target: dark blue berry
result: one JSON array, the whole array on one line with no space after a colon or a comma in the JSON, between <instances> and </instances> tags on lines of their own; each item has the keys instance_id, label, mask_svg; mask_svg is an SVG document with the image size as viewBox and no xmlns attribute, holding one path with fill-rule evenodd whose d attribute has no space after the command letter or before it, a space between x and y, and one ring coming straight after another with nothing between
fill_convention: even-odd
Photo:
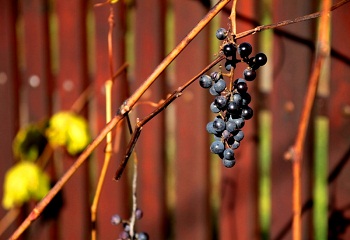
<instances>
[{"instance_id":1,"label":"dark blue berry","mask_svg":"<svg viewBox=\"0 0 350 240\"><path fill-rule=\"evenodd\" d=\"M254 59L254 62L260 66L262 66L266 64L267 62L267 58L265 54L263 53L260 53L256 54L256 55Z\"/></svg>"},{"instance_id":2,"label":"dark blue berry","mask_svg":"<svg viewBox=\"0 0 350 240\"><path fill-rule=\"evenodd\" d=\"M210 110L214 113L219 113L220 111L220 109L216 106L214 102L212 102L210 106Z\"/></svg>"},{"instance_id":3,"label":"dark blue berry","mask_svg":"<svg viewBox=\"0 0 350 240\"><path fill-rule=\"evenodd\" d=\"M207 75L202 75L199 80L199 83L201 87L206 88L210 88L212 85L212 81L211 77L210 77Z\"/></svg>"},{"instance_id":4,"label":"dark blue berry","mask_svg":"<svg viewBox=\"0 0 350 240\"><path fill-rule=\"evenodd\" d=\"M242 94L247 92L248 88L247 84L244 82L240 82L236 84L236 88L239 93Z\"/></svg>"},{"instance_id":5,"label":"dark blue berry","mask_svg":"<svg viewBox=\"0 0 350 240\"><path fill-rule=\"evenodd\" d=\"M217 39L222 40L226 39L228 33L226 29L222 28L220 28L216 31L216 35Z\"/></svg>"},{"instance_id":6,"label":"dark blue berry","mask_svg":"<svg viewBox=\"0 0 350 240\"><path fill-rule=\"evenodd\" d=\"M223 51L224 55L227 57L229 57L234 56L236 52L236 48L234 44L230 43L229 43L225 45L224 44Z\"/></svg>"},{"instance_id":7,"label":"dark blue berry","mask_svg":"<svg viewBox=\"0 0 350 240\"><path fill-rule=\"evenodd\" d=\"M224 158L222 159L223 165L227 168L231 168L235 165L236 161L234 160L229 160Z\"/></svg>"},{"instance_id":8,"label":"dark blue berry","mask_svg":"<svg viewBox=\"0 0 350 240\"><path fill-rule=\"evenodd\" d=\"M214 101L214 102L218 109L222 109L221 110L225 108L227 104L227 98L224 96L217 96Z\"/></svg>"},{"instance_id":9,"label":"dark blue berry","mask_svg":"<svg viewBox=\"0 0 350 240\"><path fill-rule=\"evenodd\" d=\"M224 144L220 141L215 141L211 144L210 148L211 152L215 153L213 154L218 154L223 153L224 149Z\"/></svg>"},{"instance_id":10,"label":"dark blue berry","mask_svg":"<svg viewBox=\"0 0 350 240\"><path fill-rule=\"evenodd\" d=\"M223 155L225 159L229 160L233 160L234 158L234 153L233 149L229 148L227 148L226 150L225 148Z\"/></svg>"},{"instance_id":11,"label":"dark blue berry","mask_svg":"<svg viewBox=\"0 0 350 240\"><path fill-rule=\"evenodd\" d=\"M216 131L219 132L223 132L221 131L225 130L225 121L221 118L217 117L213 122L213 126Z\"/></svg>"},{"instance_id":12,"label":"dark blue berry","mask_svg":"<svg viewBox=\"0 0 350 240\"><path fill-rule=\"evenodd\" d=\"M252 69L252 68L249 68L245 69L243 73L244 79L246 79L248 81L252 81L256 78L256 74L255 70Z\"/></svg>"},{"instance_id":13,"label":"dark blue berry","mask_svg":"<svg viewBox=\"0 0 350 240\"><path fill-rule=\"evenodd\" d=\"M248 120L252 118L253 114L253 110L248 106L244 106L243 108L242 106L241 114L242 118L245 118L243 119Z\"/></svg>"},{"instance_id":14,"label":"dark blue berry","mask_svg":"<svg viewBox=\"0 0 350 240\"><path fill-rule=\"evenodd\" d=\"M221 93L224 89L225 91L226 86L226 82L222 79L220 79L213 85L216 92Z\"/></svg>"},{"instance_id":15,"label":"dark blue berry","mask_svg":"<svg viewBox=\"0 0 350 240\"><path fill-rule=\"evenodd\" d=\"M238 47L238 52L241 57L244 58L248 57L252 52L252 47L249 43L245 42L241 43Z\"/></svg>"},{"instance_id":16,"label":"dark blue berry","mask_svg":"<svg viewBox=\"0 0 350 240\"><path fill-rule=\"evenodd\" d=\"M242 130L238 130L234 136L233 137L235 141L239 142L244 138L244 134Z\"/></svg>"}]
</instances>

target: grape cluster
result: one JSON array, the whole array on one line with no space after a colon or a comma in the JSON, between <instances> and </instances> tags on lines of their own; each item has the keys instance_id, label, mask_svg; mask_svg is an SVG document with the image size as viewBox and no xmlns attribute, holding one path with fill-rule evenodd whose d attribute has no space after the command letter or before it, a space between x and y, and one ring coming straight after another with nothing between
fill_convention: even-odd
<instances>
[{"instance_id":1,"label":"grape cluster","mask_svg":"<svg viewBox=\"0 0 350 240\"><path fill-rule=\"evenodd\" d=\"M230 32L223 28L219 28L216 33L216 37L220 40L224 40L221 46L221 52L225 57L225 69L230 73L217 72L213 72L209 75L202 75L199 80L200 87L209 89L210 94L216 97L210 106L210 110L217 115L213 120L207 124L206 128L209 133L214 135L214 140L210 147L211 152L218 155L222 160L225 167L230 168L234 166L236 162L234 152L240 145L241 140L245 137L242 129L245 125L245 121L251 119L253 115L253 110L249 106L251 99L251 95L247 92L248 88L247 81L253 81L256 77L256 70L261 66L265 65L267 61L267 56L263 53L258 53L254 56L250 57L252 51L252 47L249 43L245 42L238 45L231 39ZM225 77L233 79L233 71L238 63L245 63L247 66L243 72L243 76L231 82L228 87ZM237 52L240 58L241 59L237 59Z\"/></svg>"},{"instance_id":2,"label":"grape cluster","mask_svg":"<svg viewBox=\"0 0 350 240\"><path fill-rule=\"evenodd\" d=\"M116 214L111 217L111 224L113 225L117 225L122 224L123 226L123 230L119 235L119 236L118 240L129 240L133 239L142 240L148 240L149 238L148 234L144 232L137 232L133 238L130 234L130 221L126 220L123 220L120 215ZM142 210L138 208L137 208L135 212L135 216L136 220L138 220L142 218L143 214Z\"/></svg>"}]
</instances>

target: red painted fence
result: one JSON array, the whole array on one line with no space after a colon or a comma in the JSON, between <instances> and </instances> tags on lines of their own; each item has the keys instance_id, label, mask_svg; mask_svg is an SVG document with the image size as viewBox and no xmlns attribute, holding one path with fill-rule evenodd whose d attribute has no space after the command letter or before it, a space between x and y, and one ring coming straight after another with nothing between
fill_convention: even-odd
<instances>
[{"instance_id":1,"label":"red painted fence","mask_svg":"<svg viewBox=\"0 0 350 240\"><path fill-rule=\"evenodd\" d=\"M152 239L291 239L292 195L292 164L284 159L284 154L294 142L315 53L318 20L309 21L267 31L270 37L258 33L237 41L249 41L253 46L253 52L265 51L268 56L268 64L258 72L258 80L248 85L255 117L244 126L245 138L236 153L237 163L233 169L226 169L209 151L211 140L204 127L213 117L208 109L213 97L195 83L183 92L181 97L144 127L135 149L138 157L138 174L137 197L138 205L144 212L144 217L136 224L137 230L147 232ZM34 0L18 1L2 0L0 4L0 123L0 183L3 184L5 173L15 162L12 151L12 140L21 126L42 120L61 110L69 110L74 102L88 86L92 86L92 96L81 112L89 121L94 137L105 125L105 107L104 84L110 75L108 47L110 5L94 6L100 1L56 1ZM307 138L303 170L303 239L316 239L317 226L315 205L321 201L315 195L315 179L319 174L316 170L315 133L319 132L314 123L321 117L327 120L327 127L321 134L328 143L325 147L328 163L324 168L329 174L322 178L328 186L322 195L329 214L322 219L329 218L328 239L350 238L349 218L350 180L348 175L350 154L350 49L346 44L350 36L349 4L332 12L331 55L328 71L329 77L316 101ZM113 82L113 112L147 78L166 55L209 11L209 1L164 0L132 1L120 1L112 6L114 15L112 68L115 72L127 61L129 67ZM40 218L22 235L21 239L90 239L90 207L104 156L105 143L103 142L62 189L63 207L56 219L45 222ZM219 50L215 32L218 27L228 27L231 8L231 3L199 34L141 98L142 102L158 102L186 82L209 64ZM131 163L119 183L112 180L125 150L129 136L125 123L118 150L113 155L102 190L97 223L98 239L116 239L122 227L109 224L111 216L117 213L126 219L130 217L131 205ZM315 2L301 1L267 1L247 0L237 2L237 32L249 30L263 23L277 22L316 12L319 6ZM74 160L62 151L56 151L46 170L56 182ZM132 125L149 114L155 107L140 103L130 115ZM34 205L23 206L21 214L0 237L6 240ZM0 207L0 218L7 212Z\"/></svg>"}]
</instances>

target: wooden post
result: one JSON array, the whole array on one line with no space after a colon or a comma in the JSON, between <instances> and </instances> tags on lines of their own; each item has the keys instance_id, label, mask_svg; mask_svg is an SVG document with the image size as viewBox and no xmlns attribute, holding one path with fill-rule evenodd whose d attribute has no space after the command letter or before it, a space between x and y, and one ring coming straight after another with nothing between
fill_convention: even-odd
<instances>
[{"instance_id":1,"label":"wooden post","mask_svg":"<svg viewBox=\"0 0 350 240\"><path fill-rule=\"evenodd\" d=\"M349 31L346 28L347 24L350 24L349 5L342 8L338 9L332 13L332 35L331 45L333 49L331 61L331 73L329 86L330 88L330 97L328 102L329 132L329 180L329 217L329 239L340 238L346 239L350 238L349 218L348 215L350 198L348 185L349 179L348 173L350 169L349 161L350 151L349 125L350 123L350 98L349 94L350 88L350 80L349 82L350 70L349 62L350 56L350 49L343 47L344 42L350 35Z\"/></svg>"},{"instance_id":2,"label":"wooden post","mask_svg":"<svg viewBox=\"0 0 350 240\"><path fill-rule=\"evenodd\" d=\"M0 108L0 116L2 116L2 122L0 126L0 135L2 136L0 139L0 155L2 159L0 162L0 185L3 186L5 173L13 164L14 160L12 150L12 141L16 134L19 128L19 99L20 85L18 69L18 56L17 58L18 49L16 33L17 2L13 1L0 1L0 20L1 24L0 33ZM4 238L10 236L11 232L13 232L17 226L14 224L3 234ZM0 215L1 219L5 215L7 211L0 207ZM3 199L3 190L0 193L0 198Z\"/></svg>"},{"instance_id":3,"label":"wooden post","mask_svg":"<svg viewBox=\"0 0 350 240\"><path fill-rule=\"evenodd\" d=\"M82 0L75 0L71 1L57 1L56 5L58 21L59 55L59 67L57 79L57 92L58 90L57 110L69 110L73 103L77 98L85 89L88 83L86 45L86 1ZM60 222L61 226L60 233L63 239L87 239L90 233L89 200L88 188L89 184L88 173L88 164L84 164L73 176L63 189L64 205L60 217ZM64 171L71 165L75 158L64 154L64 158L60 159ZM85 117L87 112L85 111Z\"/></svg>"},{"instance_id":4,"label":"wooden post","mask_svg":"<svg viewBox=\"0 0 350 240\"><path fill-rule=\"evenodd\" d=\"M138 207L142 209L144 213L143 218L137 222L137 231L144 231L148 233L151 239L166 239L166 202L165 187L166 183L165 166L166 162L165 157L165 114L161 113L144 127L136 147L136 151L138 158L138 185L137 189L138 203ZM161 0L149 0L147 1L138 1L135 10L135 32L134 44L135 62L134 69L135 88L139 87L155 68L164 59L164 47L165 37L164 33L165 21L165 1ZM151 101L156 103L165 97L165 88L164 73L157 82L150 87L139 101ZM142 118L149 114L154 108L147 104L142 104L136 107L137 117ZM128 163L132 166L133 162Z\"/></svg>"},{"instance_id":5,"label":"wooden post","mask_svg":"<svg viewBox=\"0 0 350 240\"><path fill-rule=\"evenodd\" d=\"M200 87L198 82L194 82L175 103L176 113L175 111L176 139L175 177L175 239L198 239L207 240L211 239L212 235L210 208L210 194L209 149L209 137L205 129L208 121L209 105L208 99L210 93ZM175 76L174 87L179 86L191 78L206 66L209 61L209 27L206 27L191 43L181 54L175 61ZM203 6L199 1L191 1L179 0L174 2L175 30L175 43L179 42L206 13L209 10Z\"/></svg>"},{"instance_id":6,"label":"wooden post","mask_svg":"<svg viewBox=\"0 0 350 240\"><path fill-rule=\"evenodd\" d=\"M308 39L312 38L314 30L312 22L305 22L301 24L291 25L282 29L291 34L274 34L273 63L273 83L271 95L272 127L272 158L271 185L272 197L271 206L272 210L271 225L271 239L292 239L291 229L292 205L292 163L286 160L284 156L288 149L293 145L306 91L311 68L312 50L306 45L302 44L297 38L301 38ZM313 7L310 2L300 1L273 1L273 22L304 15L313 12ZM303 172L302 182L303 182L302 202L304 202L312 196L311 185L311 177L309 173L312 160L311 142L312 140L310 133L307 137L308 144L305 148L304 159L302 168ZM310 213L303 216L303 236L307 239L310 232ZM311 125L309 129L313 129Z\"/></svg>"}]
</instances>

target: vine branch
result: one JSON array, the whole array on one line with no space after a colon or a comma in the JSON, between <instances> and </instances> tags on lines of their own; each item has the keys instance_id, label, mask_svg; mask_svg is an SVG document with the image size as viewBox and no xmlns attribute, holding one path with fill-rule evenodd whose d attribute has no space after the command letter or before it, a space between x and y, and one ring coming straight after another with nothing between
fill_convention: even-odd
<instances>
[{"instance_id":1,"label":"vine branch","mask_svg":"<svg viewBox=\"0 0 350 240\"><path fill-rule=\"evenodd\" d=\"M261 25L253 29L248 30L240 33L236 35L236 39L242 38L256 33L262 31L270 29L272 29L280 27L297 23L313 19L318 18L321 16L322 12L320 11L311 14L295 18L296 19L285 20L280 22L267 25ZM343 0L339 2L330 7L329 11L332 11L342 6L350 1L350 0Z\"/></svg>"},{"instance_id":2,"label":"vine branch","mask_svg":"<svg viewBox=\"0 0 350 240\"><path fill-rule=\"evenodd\" d=\"M138 139L141 133L143 126L147 123L162 111L176 99L181 96L183 91L196 80L207 71L217 64L219 62L225 58L224 56L219 56L211 63L196 75L183 85L174 91L170 96L160 103L158 107L151 113L148 116L141 120L137 122L134 131L127 147L126 153L125 156L116 172L115 176L115 180L119 180L120 179L130 157Z\"/></svg>"}]
</instances>

